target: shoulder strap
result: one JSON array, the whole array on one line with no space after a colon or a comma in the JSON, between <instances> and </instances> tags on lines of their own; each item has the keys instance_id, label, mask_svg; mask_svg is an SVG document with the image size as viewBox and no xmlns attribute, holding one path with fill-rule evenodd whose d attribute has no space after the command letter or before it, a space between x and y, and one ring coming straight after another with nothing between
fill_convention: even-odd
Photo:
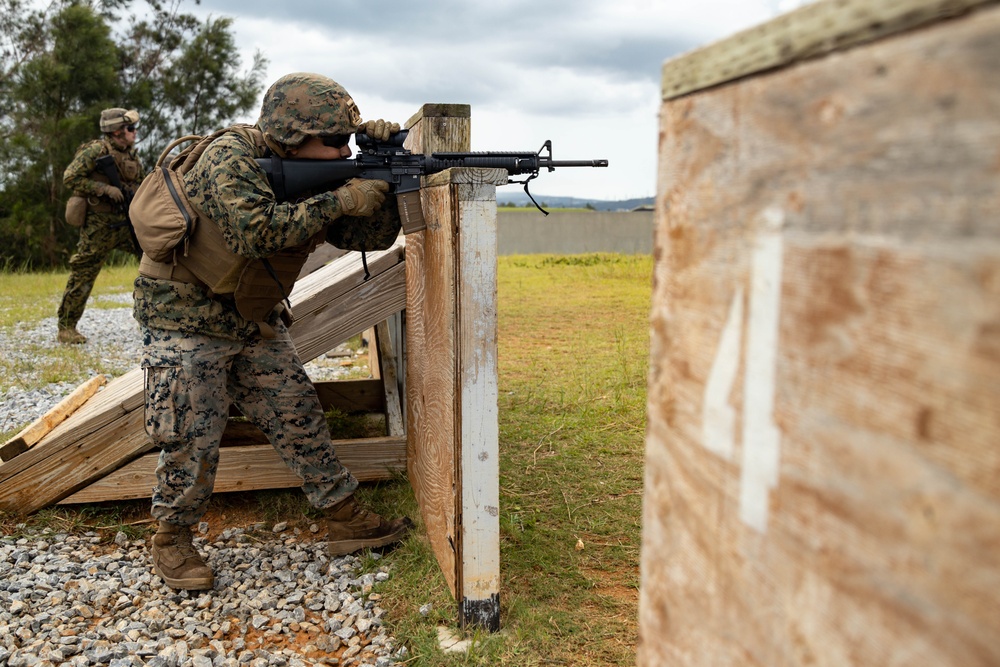
<instances>
[{"instance_id":1,"label":"shoulder strap","mask_svg":"<svg viewBox=\"0 0 1000 667\"><path fill-rule=\"evenodd\" d=\"M210 144L223 135L230 132L236 132L252 143L260 150L267 149L261 132L256 126L247 124L237 124L214 132L209 135L188 135L174 140L163 150L156 163L157 167L161 166L173 149L185 142L192 142L170 161L168 168L179 173L183 174L191 169Z\"/></svg>"},{"instance_id":2,"label":"shoulder strap","mask_svg":"<svg viewBox=\"0 0 1000 667\"><path fill-rule=\"evenodd\" d=\"M183 137L173 140L162 152L156 162L156 166L160 167L171 151L179 145L185 142L192 141L197 141L203 138L201 135L188 135Z\"/></svg>"}]
</instances>

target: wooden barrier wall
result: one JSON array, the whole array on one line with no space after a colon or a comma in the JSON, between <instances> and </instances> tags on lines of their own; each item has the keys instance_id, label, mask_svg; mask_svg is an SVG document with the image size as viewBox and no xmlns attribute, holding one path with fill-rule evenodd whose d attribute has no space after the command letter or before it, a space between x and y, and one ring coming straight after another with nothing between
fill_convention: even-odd
<instances>
[{"instance_id":1,"label":"wooden barrier wall","mask_svg":"<svg viewBox=\"0 0 1000 667\"><path fill-rule=\"evenodd\" d=\"M827 0L665 64L661 126L640 609L639 665L761 666L840 665L966 667L1000 665L1000 135L1000 6L993 2Z\"/></svg>"},{"instance_id":2,"label":"wooden barrier wall","mask_svg":"<svg viewBox=\"0 0 1000 667\"><path fill-rule=\"evenodd\" d=\"M426 179L421 194L427 229L406 236L407 329L406 334L407 461L409 474L435 555L458 603L460 625L499 630L499 489L497 387L497 280L496 185L508 182L505 170L452 169ZM409 121L408 148L417 153L470 150L470 108L466 105L427 105Z\"/></svg>"}]
</instances>

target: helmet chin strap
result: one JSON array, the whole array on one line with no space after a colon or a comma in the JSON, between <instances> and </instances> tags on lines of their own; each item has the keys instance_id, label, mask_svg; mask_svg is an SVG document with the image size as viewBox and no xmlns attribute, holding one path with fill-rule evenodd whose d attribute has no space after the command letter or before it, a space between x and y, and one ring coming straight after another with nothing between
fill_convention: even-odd
<instances>
[{"instance_id":1,"label":"helmet chin strap","mask_svg":"<svg viewBox=\"0 0 1000 667\"><path fill-rule=\"evenodd\" d=\"M265 133L264 136L264 141L274 154L281 158L287 158L287 153L285 147L273 140Z\"/></svg>"}]
</instances>

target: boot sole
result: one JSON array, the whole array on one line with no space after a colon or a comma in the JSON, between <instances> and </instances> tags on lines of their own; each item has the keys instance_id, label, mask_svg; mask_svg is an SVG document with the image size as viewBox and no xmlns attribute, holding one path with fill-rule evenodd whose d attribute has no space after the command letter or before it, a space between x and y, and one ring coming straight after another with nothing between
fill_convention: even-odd
<instances>
[{"instance_id":1,"label":"boot sole","mask_svg":"<svg viewBox=\"0 0 1000 667\"><path fill-rule=\"evenodd\" d=\"M200 578L179 578L167 577L154 566L154 571L164 582L168 586L177 590L207 590L214 588L214 577L210 579Z\"/></svg>"},{"instance_id":2,"label":"boot sole","mask_svg":"<svg viewBox=\"0 0 1000 667\"><path fill-rule=\"evenodd\" d=\"M395 532L376 538L343 540L327 543L329 556L342 556L352 554L366 548L375 548L385 546L400 541L409 529L410 525L408 524L403 526Z\"/></svg>"}]
</instances>

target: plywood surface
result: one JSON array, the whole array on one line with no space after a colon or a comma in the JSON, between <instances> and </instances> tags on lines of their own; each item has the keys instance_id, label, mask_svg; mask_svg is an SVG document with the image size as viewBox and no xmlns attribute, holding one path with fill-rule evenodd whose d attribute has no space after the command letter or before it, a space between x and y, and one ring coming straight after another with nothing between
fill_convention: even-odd
<instances>
[{"instance_id":1,"label":"plywood surface","mask_svg":"<svg viewBox=\"0 0 1000 667\"><path fill-rule=\"evenodd\" d=\"M1000 560L1000 224L1000 8L989 9L669 102L662 106L643 546L639 659L640 665L888 665L983 666L1000 664Z\"/></svg>"},{"instance_id":2,"label":"plywood surface","mask_svg":"<svg viewBox=\"0 0 1000 667\"><path fill-rule=\"evenodd\" d=\"M771 20L667 61L662 70L662 91L664 100L671 99L812 58L822 57L836 51L851 48L863 43L919 29L996 4L995 0L823 0L807 3L792 11L784 13Z\"/></svg>"}]
</instances>

